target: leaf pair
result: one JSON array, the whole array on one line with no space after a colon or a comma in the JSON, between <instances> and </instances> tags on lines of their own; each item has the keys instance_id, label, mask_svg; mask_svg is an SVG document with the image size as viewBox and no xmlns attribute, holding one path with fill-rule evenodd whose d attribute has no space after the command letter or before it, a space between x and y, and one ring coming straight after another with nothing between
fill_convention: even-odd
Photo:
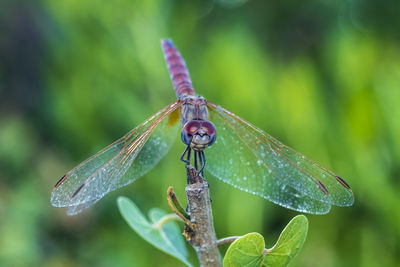
<instances>
[{"instance_id":1,"label":"leaf pair","mask_svg":"<svg viewBox=\"0 0 400 267\"><path fill-rule=\"evenodd\" d=\"M270 249L265 249L265 245L263 236L257 233L249 233L239 238L232 243L228 249L224 258L223 265L231 267L240 266L254 267L263 266L286 266L299 252L306 238L308 230L308 219L303 215L299 215L292 219L282 232L276 244Z\"/></svg>"}]
</instances>

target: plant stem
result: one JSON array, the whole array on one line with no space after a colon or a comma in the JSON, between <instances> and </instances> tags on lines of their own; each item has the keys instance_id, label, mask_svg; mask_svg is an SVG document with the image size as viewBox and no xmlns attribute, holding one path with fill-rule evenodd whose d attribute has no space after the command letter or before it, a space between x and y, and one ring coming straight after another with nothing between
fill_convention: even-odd
<instances>
[{"instance_id":1,"label":"plant stem","mask_svg":"<svg viewBox=\"0 0 400 267\"><path fill-rule=\"evenodd\" d=\"M217 245L219 246L234 242L237 239L241 237L242 236L230 236L232 237L227 237L220 239L217 241Z\"/></svg>"},{"instance_id":2,"label":"plant stem","mask_svg":"<svg viewBox=\"0 0 400 267\"><path fill-rule=\"evenodd\" d=\"M187 166L188 184L186 188L186 193L188 200L188 206L187 210L190 216L190 219L193 224L192 226L185 225L184 235L186 238L188 243L193 246L197 254L201 266L205 267L212 266L221 266L221 262L217 244L216 236L214 230L210 195L207 181L191 166Z\"/></svg>"},{"instance_id":3,"label":"plant stem","mask_svg":"<svg viewBox=\"0 0 400 267\"><path fill-rule=\"evenodd\" d=\"M168 214L163 217L162 217L160 221L156 222L158 223L154 225L154 228L159 229L161 229L167 222L172 221L181 221L181 218L175 214Z\"/></svg>"},{"instance_id":4,"label":"plant stem","mask_svg":"<svg viewBox=\"0 0 400 267\"><path fill-rule=\"evenodd\" d=\"M189 215L186 212L182 207L173 191L173 189L171 186L168 188L167 195L167 200L170 207L178 216L182 218L183 221L186 221L186 219L190 219Z\"/></svg>"}]
</instances>

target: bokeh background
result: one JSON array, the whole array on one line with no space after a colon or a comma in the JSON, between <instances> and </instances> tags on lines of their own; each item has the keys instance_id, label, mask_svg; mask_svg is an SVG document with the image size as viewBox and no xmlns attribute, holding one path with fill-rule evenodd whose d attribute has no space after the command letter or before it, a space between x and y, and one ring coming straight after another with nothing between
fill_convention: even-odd
<instances>
[{"instance_id":1,"label":"bokeh background","mask_svg":"<svg viewBox=\"0 0 400 267\"><path fill-rule=\"evenodd\" d=\"M36 1L2 0L0 4L0 266L181 266L180 262L153 248L132 231L119 214L116 204L116 196L127 195L145 212L154 207L168 208L165 195L169 185L173 186L180 199L184 201L185 169L179 159L184 147L178 138L172 150L154 169L133 184L108 195L88 211L73 217L66 216L64 210L51 207L49 201L51 190L57 180L68 170L92 154L110 143L175 99L160 47L160 38L172 37L186 59L197 93L250 121L287 144L338 173L352 186L355 196L355 205L349 208L334 208L325 216L309 215L309 234L303 249L292 266L400 266L400 260L400 120L400 21L398 17L400 7L397 1L348 0L344 1L268 1L225 0L203 1L119 0L115 1L41 0ZM223 183L206 173L212 195L216 233L221 237L257 231L264 235L267 247L272 246L286 223L297 214L255 196L243 193ZM196 264L197 260L191 249L191 261Z\"/></svg>"}]
</instances>

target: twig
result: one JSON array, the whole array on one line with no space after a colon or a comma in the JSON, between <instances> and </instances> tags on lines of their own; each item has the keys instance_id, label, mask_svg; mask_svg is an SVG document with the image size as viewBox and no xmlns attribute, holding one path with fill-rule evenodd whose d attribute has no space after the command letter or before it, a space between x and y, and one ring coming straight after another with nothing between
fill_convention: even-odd
<instances>
[{"instance_id":1,"label":"twig","mask_svg":"<svg viewBox=\"0 0 400 267\"><path fill-rule=\"evenodd\" d=\"M232 237L227 237L220 239L217 241L217 245L220 246L230 243L234 242L237 239L241 237L239 236L230 236Z\"/></svg>"},{"instance_id":2,"label":"twig","mask_svg":"<svg viewBox=\"0 0 400 267\"><path fill-rule=\"evenodd\" d=\"M182 219L175 214L167 214L169 215L165 215L158 223L153 226L156 229L161 229L167 222L176 220L180 220Z\"/></svg>"},{"instance_id":3,"label":"twig","mask_svg":"<svg viewBox=\"0 0 400 267\"><path fill-rule=\"evenodd\" d=\"M221 266L221 262L214 229L211 206L211 201L207 181L191 166L187 166L188 184L186 188L186 193L188 200L188 206L187 210L190 216L191 221L195 227L190 227L185 225L184 235L189 243L193 246L197 254L201 266Z\"/></svg>"},{"instance_id":4,"label":"twig","mask_svg":"<svg viewBox=\"0 0 400 267\"><path fill-rule=\"evenodd\" d=\"M173 191L173 189L171 186L168 188L167 195L167 200L170 207L179 217L185 217L183 218L182 218L185 222L185 219L184 218L189 219L190 219L189 215L186 212L182 207L175 194Z\"/></svg>"},{"instance_id":5,"label":"twig","mask_svg":"<svg viewBox=\"0 0 400 267\"><path fill-rule=\"evenodd\" d=\"M173 191L173 187L172 189L171 185L168 189L167 194L167 198L168 204L173 212L175 213L174 215L181 219L185 224L185 227L189 227L190 229L194 229L195 225L190 220L190 218L188 214L184 211L176 197Z\"/></svg>"}]
</instances>

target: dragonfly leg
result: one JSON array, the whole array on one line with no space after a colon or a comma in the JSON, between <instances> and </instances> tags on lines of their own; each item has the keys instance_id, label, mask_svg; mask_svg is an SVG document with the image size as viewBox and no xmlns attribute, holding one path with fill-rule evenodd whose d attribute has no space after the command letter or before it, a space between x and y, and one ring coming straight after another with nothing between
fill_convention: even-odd
<instances>
[{"instance_id":1,"label":"dragonfly leg","mask_svg":"<svg viewBox=\"0 0 400 267\"><path fill-rule=\"evenodd\" d=\"M193 158L194 166L195 170L202 176L204 176L204 169L206 162L205 154L204 151L194 151L194 160ZM190 145L188 145L183 153L180 158L180 160L186 163L186 165L189 165L190 163L191 151ZM185 158L186 156L186 160Z\"/></svg>"},{"instance_id":2,"label":"dragonfly leg","mask_svg":"<svg viewBox=\"0 0 400 267\"><path fill-rule=\"evenodd\" d=\"M189 165L190 163L190 159L191 149L189 145L188 145L185 150L181 156L180 160L186 163L186 165ZM186 159L184 159L184 158L186 154Z\"/></svg>"},{"instance_id":3,"label":"dragonfly leg","mask_svg":"<svg viewBox=\"0 0 400 267\"><path fill-rule=\"evenodd\" d=\"M188 146L187 159L186 160L188 166L190 164L191 150L190 146Z\"/></svg>"},{"instance_id":4,"label":"dragonfly leg","mask_svg":"<svg viewBox=\"0 0 400 267\"><path fill-rule=\"evenodd\" d=\"M199 161L201 169L200 168L199 172L204 178L204 172L203 172L206 162L204 151L199 151Z\"/></svg>"},{"instance_id":5,"label":"dragonfly leg","mask_svg":"<svg viewBox=\"0 0 400 267\"><path fill-rule=\"evenodd\" d=\"M203 163L201 151L198 151L198 156L199 164L200 168L204 165L203 164ZM201 169L198 171L200 172L201 170Z\"/></svg>"},{"instance_id":6,"label":"dragonfly leg","mask_svg":"<svg viewBox=\"0 0 400 267\"><path fill-rule=\"evenodd\" d=\"M194 156L194 167L197 172L198 170L198 151L195 151Z\"/></svg>"},{"instance_id":7,"label":"dragonfly leg","mask_svg":"<svg viewBox=\"0 0 400 267\"><path fill-rule=\"evenodd\" d=\"M203 160L203 165L201 169L202 176L204 177L204 168L206 164L206 159L204 151L201 151L202 156Z\"/></svg>"}]
</instances>

